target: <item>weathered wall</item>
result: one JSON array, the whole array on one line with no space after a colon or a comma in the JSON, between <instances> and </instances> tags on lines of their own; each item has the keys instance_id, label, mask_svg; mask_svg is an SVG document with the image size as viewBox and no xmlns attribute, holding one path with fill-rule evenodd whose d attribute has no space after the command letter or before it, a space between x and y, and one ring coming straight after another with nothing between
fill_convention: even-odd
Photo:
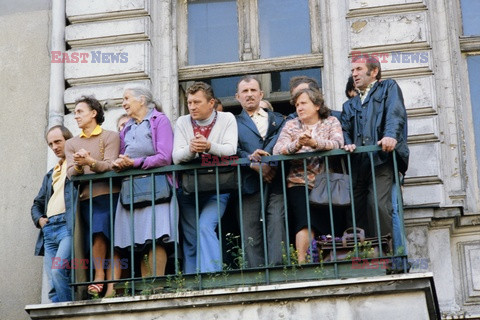
<instances>
[{"instance_id":1,"label":"weathered wall","mask_svg":"<svg viewBox=\"0 0 480 320\"><path fill-rule=\"evenodd\" d=\"M2 165L0 172L0 214L2 221L0 225L0 251L2 255L0 262L0 314L2 319L27 319L28 316L24 310L25 304L40 303L42 278L42 259L33 255L34 247L38 232L31 222L30 209L32 202L38 191L47 168L47 147L43 136L46 124L49 86L49 54L48 50L49 28L49 20L48 1L31 0L30 7L26 1L15 2L16 6L11 2L2 4L0 9L0 63L1 67L0 92L2 99L0 106L0 138Z\"/></svg>"}]
</instances>

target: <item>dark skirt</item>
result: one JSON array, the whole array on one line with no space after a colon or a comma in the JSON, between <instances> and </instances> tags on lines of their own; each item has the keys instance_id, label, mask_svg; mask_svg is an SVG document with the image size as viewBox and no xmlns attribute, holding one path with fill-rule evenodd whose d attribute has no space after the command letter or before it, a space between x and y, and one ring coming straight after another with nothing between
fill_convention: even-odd
<instances>
[{"instance_id":1,"label":"dark skirt","mask_svg":"<svg viewBox=\"0 0 480 320\"><path fill-rule=\"evenodd\" d=\"M305 228L308 228L307 204L305 192L305 186L293 187L287 189L287 194L289 206L288 215L291 235L294 237L296 233ZM310 226L317 236L323 235L332 234L330 222L330 215L328 206L314 206L310 205ZM345 229L345 208L334 208L333 209L335 236L338 236Z\"/></svg>"},{"instance_id":2,"label":"dark skirt","mask_svg":"<svg viewBox=\"0 0 480 320\"><path fill-rule=\"evenodd\" d=\"M90 245L89 240L93 235L101 233L106 237L107 241L111 240L111 234L110 215L112 210L114 222L119 193L112 193L113 201L113 207L110 211L110 196L109 194L97 196L92 199L92 223L90 223L90 200L88 199L80 202L80 209L84 224L84 231L86 243L86 250L89 251ZM90 238L90 225L92 229Z\"/></svg>"}]
</instances>

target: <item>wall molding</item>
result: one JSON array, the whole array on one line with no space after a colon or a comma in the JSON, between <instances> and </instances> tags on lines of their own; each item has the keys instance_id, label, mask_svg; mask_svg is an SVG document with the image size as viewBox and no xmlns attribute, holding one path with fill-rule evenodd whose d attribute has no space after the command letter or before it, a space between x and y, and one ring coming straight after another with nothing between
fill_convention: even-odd
<instances>
[{"instance_id":1,"label":"wall molding","mask_svg":"<svg viewBox=\"0 0 480 320\"><path fill-rule=\"evenodd\" d=\"M346 18L350 19L362 17L395 14L409 13L411 12L424 11L428 10L427 6L422 2L417 3L411 3L391 5L383 6L379 6L364 8L352 9L347 13Z\"/></svg>"},{"instance_id":2,"label":"wall molding","mask_svg":"<svg viewBox=\"0 0 480 320\"><path fill-rule=\"evenodd\" d=\"M213 77L231 76L232 74L243 75L241 74L257 73L277 71L282 71L294 69L303 69L323 66L323 54L313 54L311 55L304 55L292 56L284 58L264 59L217 64L199 65L184 67L179 68L178 75L179 81L183 81L203 79Z\"/></svg>"}]
</instances>

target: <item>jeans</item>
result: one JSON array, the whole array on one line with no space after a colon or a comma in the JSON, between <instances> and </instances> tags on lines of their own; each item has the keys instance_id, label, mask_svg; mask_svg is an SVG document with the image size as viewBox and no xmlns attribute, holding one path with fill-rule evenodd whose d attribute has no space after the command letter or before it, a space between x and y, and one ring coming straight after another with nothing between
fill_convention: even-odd
<instances>
[{"instance_id":1,"label":"jeans","mask_svg":"<svg viewBox=\"0 0 480 320\"><path fill-rule=\"evenodd\" d=\"M392 214L393 234L393 247L395 255L407 255L407 246L402 237L401 229L402 225L400 220L399 211L399 205L397 197L397 188L395 183L392 188L392 202L393 210Z\"/></svg>"},{"instance_id":2,"label":"jeans","mask_svg":"<svg viewBox=\"0 0 480 320\"><path fill-rule=\"evenodd\" d=\"M72 236L67 227L65 217L65 213L48 218L48 223L42 228L44 239L45 252L44 261L44 265L50 285L51 289L49 293L49 297L52 302L57 302L72 301L72 292L69 285L70 281L71 251Z\"/></svg>"},{"instance_id":3,"label":"jeans","mask_svg":"<svg viewBox=\"0 0 480 320\"><path fill-rule=\"evenodd\" d=\"M198 231L197 228L195 202L195 194L186 195L179 189L178 195L180 210L180 221L183 234L184 268L184 273L189 274L199 272L214 272L222 270L223 261L221 261L220 242L216 232L219 220L224 214L230 194L220 194L218 201L219 209L219 213L217 210L217 195L199 195L198 200L199 210ZM199 233L199 243L197 246L197 230Z\"/></svg>"}]
</instances>

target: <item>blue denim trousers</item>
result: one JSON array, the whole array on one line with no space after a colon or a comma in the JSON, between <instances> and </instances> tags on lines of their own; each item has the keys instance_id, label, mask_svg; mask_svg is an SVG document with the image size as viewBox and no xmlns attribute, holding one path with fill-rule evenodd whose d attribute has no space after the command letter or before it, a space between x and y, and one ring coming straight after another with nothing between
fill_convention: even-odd
<instances>
[{"instance_id":1,"label":"blue denim trousers","mask_svg":"<svg viewBox=\"0 0 480 320\"><path fill-rule=\"evenodd\" d=\"M216 231L220 219L224 214L230 194L220 194L217 202L217 195L199 195L198 200L199 209L198 230L196 217L195 194L186 195L179 189L180 222L183 234L184 272L188 274L199 272L214 272L222 270L222 265L219 240ZM199 244L197 244L197 230L199 233Z\"/></svg>"},{"instance_id":2,"label":"blue denim trousers","mask_svg":"<svg viewBox=\"0 0 480 320\"><path fill-rule=\"evenodd\" d=\"M45 252L44 261L44 265L50 285L49 297L52 302L57 302L72 301L72 293L69 284L71 280L70 278L71 258L71 247L72 235L68 230L65 218L65 213L48 218L48 223L42 228L44 239Z\"/></svg>"},{"instance_id":3,"label":"blue denim trousers","mask_svg":"<svg viewBox=\"0 0 480 320\"><path fill-rule=\"evenodd\" d=\"M402 223L400 219L399 210L398 195L397 197L398 191L396 185L393 185L392 190L392 204L393 210L392 214L393 234L393 247L395 255L407 255L407 244L403 241L405 240L402 236L401 230L402 226Z\"/></svg>"}]
</instances>

